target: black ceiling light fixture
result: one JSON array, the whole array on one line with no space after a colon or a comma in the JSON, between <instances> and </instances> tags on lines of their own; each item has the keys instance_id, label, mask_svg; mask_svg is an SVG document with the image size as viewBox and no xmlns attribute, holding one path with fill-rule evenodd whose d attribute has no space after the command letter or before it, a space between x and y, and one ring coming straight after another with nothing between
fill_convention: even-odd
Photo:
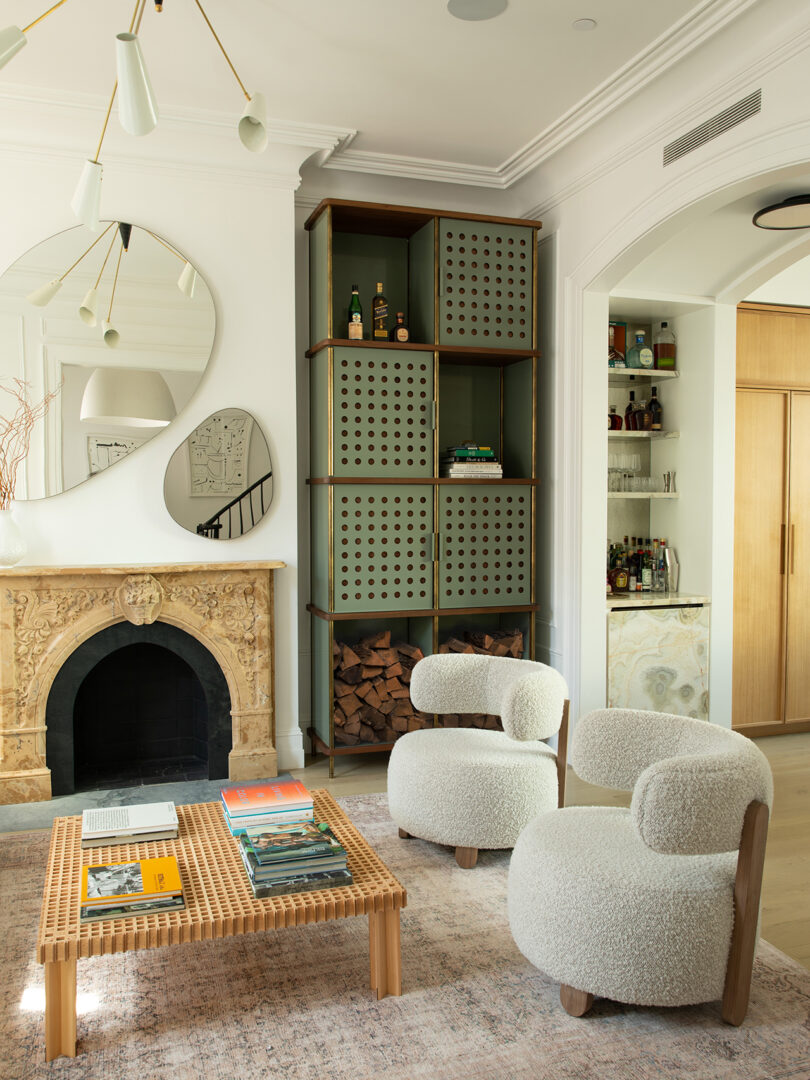
<instances>
[{"instance_id":1,"label":"black ceiling light fixture","mask_svg":"<svg viewBox=\"0 0 810 1080\"><path fill-rule=\"evenodd\" d=\"M754 225L760 228L774 230L786 230L806 228L810 228L810 194L803 194L790 197L777 204L768 206L758 211L753 217L752 221Z\"/></svg>"}]
</instances>

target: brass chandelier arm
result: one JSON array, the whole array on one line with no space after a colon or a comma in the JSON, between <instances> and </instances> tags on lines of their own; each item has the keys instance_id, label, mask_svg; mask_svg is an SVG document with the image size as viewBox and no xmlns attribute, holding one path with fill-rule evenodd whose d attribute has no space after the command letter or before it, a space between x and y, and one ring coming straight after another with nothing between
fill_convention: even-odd
<instances>
[{"instance_id":1,"label":"brass chandelier arm","mask_svg":"<svg viewBox=\"0 0 810 1080\"><path fill-rule=\"evenodd\" d=\"M199 0L194 0L203 17L210 31L233 73L246 99L250 100L250 96L239 76L223 45L215 31L202 6Z\"/></svg>"},{"instance_id":2,"label":"brass chandelier arm","mask_svg":"<svg viewBox=\"0 0 810 1080\"><path fill-rule=\"evenodd\" d=\"M164 247L182 262L186 263L187 259L170 245L148 229L144 229L153 239Z\"/></svg>"},{"instance_id":3,"label":"brass chandelier arm","mask_svg":"<svg viewBox=\"0 0 810 1080\"><path fill-rule=\"evenodd\" d=\"M113 247L115 240L115 234L113 234L106 254L94 286L97 289ZM108 228L111 228L117 224L116 222L112 222ZM105 233L102 233L99 239L105 234L107 230L105 230Z\"/></svg>"},{"instance_id":4,"label":"brass chandelier arm","mask_svg":"<svg viewBox=\"0 0 810 1080\"><path fill-rule=\"evenodd\" d=\"M66 0L60 0L27 26L23 28L22 32L25 34L54 11L68 1Z\"/></svg>"},{"instance_id":5,"label":"brass chandelier arm","mask_svg":"<svg viewBox=\"0 0 810 1080\"><path fill-rule=\"evenodd\" d=\"M107 227L65 272L61 276L58 280L62 281L85 257L116 223L112 221Z\"/></svg>"},{"instance_id":6,"label":"brass chandelier arm","mask_svg":"<svg viewBox=\"0 0 810 1080\"><path fill-rule=\"evenodd\" d=\"M123 242L122 243L118 258L112 289L107 320L108 324L111 320L111 315L120 267L121 259L124 251Z\"/></svg>"},{"instance_id":7,"label":"brass chandelier arm","mask_svg":"<svg viewBox=\"0 0 810 1080\"><path fill-rule=\"evenodd\" d=\"M107 110L98 144L92 161L97 164L105 136L118 87L118 82L116 81L113 88ZM130 33L139 31L145 8L146 0L136 0L135 7L132 16L129 29ZM65 2L65 0L60 0L60 2Z\"/></svg>"}]
</instances>

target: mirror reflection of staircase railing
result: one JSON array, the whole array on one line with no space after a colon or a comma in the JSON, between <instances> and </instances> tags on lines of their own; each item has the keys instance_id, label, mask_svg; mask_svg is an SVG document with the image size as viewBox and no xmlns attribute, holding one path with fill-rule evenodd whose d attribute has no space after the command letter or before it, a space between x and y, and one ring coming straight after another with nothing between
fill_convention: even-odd
<instances>
[{"instance_id":1,"label":"mirror reflection of staircase railing","mask_svg":"<svg viewBox=\"0 0 810 1080\"><path fill-rule=\"evenodd\" d=\"M249 531L264 514L269 501L265 499L265 489L272 476L272 469L252 484L243 492L235 497L206 521L195 526L197 534L216 539L229 539L238 537Z\"/></svg>"}]
</instances>

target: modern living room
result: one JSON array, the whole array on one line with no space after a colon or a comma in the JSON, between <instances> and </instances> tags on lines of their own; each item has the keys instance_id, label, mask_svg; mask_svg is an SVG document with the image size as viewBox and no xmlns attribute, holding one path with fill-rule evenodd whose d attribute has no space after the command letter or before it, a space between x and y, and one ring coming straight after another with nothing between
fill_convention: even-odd
<instances>
[{"instance_id":1,"label":"modern living room","mask_svg":"<svg viewBox=\"0 0 810 1080\"><path fill-rule=\"evenodd\" d=\"M803 330L810 291L810 117L806 111L808 15L786 0L684 0L659 12L632 0L571 12L545 0L469 0L376 7L254 3L224 11L112 3L91 13L16 0L1 39L5 205L0 302L2 417L20 416L28 439L8 482L12 428L0 428L4 592L0 604L0 885L6 935L6 1076L283 1075L299 1077L808 1076L810 703L803 707L801 428ZM569 737L543 734L565 808L630 807L634 781L585 764L586 716L607 708L683 716L759 749L773 777L756 952L743 1022L727 1024L722 993L685 1005L599 991L582 1017L560 991L567 980L520 939L514 842L446 837L406 815L401 803L457 798L449 759L406 761L428 736L506 739L508 706L456 696L438 704L414 689L434 660L466 661L489 650L501 664L535 661L565 680ZM52 868L51 823L86 810L170 799L180 808L219 802L221 786L288 774L324 796L358 869L352 901L271 899L226 912L230 885L189 890L186 938L161 914L67 929ZM510 297L468 293L450 320L450 276L489 235L528 249L522 331ZM608 326L657 342L663 321L676 330L676 369L608 370ZM435 599L393 592L408 549L409 511L373 501L428 497L428 546L419 550ZM676 561L660 594L604 585L606 546L615 571L661 536ZM116 49L139 38L161 117L125 116ZM604 414L655 386L664 408L663 431L604 430ZM423 433L410 426L408 378L421 379ZM524 539L527 549L485 566L488 547ZM384 340L374 341L377 282L389 307ZM341 376L359 397L342 433ZM353 342L350 303L357 280L364 328ZM127 411L115 413L111 391L127 370ZM44 888L57 898L53 925L39 922ZM352 78L335 78L335 51L351 54ZM642 924L637 909L616 900L609 914ZM469 480L471 445L491 471ZM708 933L694 901L694 949ZM341 554L340 527L352 525L351 557ZM207 858L224 868L233 839ZM753 221L774 207L787 222ZM603 950L596 924L581 939ZM206 917L190 919L201 894Z\"/></svg>"}]
</instances>

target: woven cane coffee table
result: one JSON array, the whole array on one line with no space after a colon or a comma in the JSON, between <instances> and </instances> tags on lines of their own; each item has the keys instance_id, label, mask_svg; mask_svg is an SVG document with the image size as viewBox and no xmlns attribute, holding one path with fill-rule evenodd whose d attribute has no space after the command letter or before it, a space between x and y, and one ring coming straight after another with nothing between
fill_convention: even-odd
<instances>
[{"instance_id":1,"label":"woven cane coffee table","mask_svg":"<svg viewBox=\"0 0 810 1080\"><path fill-rule=\"evenodd\" d=\"M37 946L37 960L45 966L46 1014L46 1059L76 1055L76 961L82 958L283 928L359 915L369 916L370 984L378 998L401 993L400 909L406 905L406 892L326 790L314 790L315 820L328 822L346 850L354 881L351 886L259 899L254 898L236 843L225 825L220 802L178 806L179 832L178 839L81 849L81 816L54 819ZM186 910L79 924L80 869L85 865L175 854L180 867Z\"/></svg>"}]
</instances>

